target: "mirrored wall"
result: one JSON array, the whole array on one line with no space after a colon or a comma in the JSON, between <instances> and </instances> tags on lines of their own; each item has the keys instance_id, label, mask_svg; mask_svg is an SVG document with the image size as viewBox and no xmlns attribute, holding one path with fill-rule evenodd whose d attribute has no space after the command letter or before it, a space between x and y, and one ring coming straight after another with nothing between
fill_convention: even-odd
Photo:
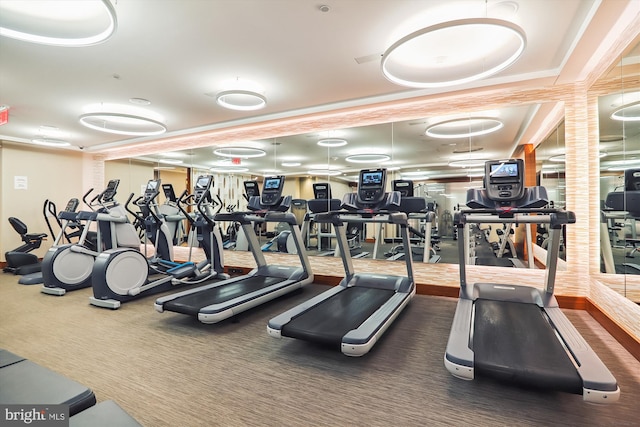
<instances>
[{"instance_id":1,"label":"mirrored wall","mask_svg":"<svg viewBox=\"0 0 640 427\"><path fill-rule=\"evenodd\" d=\"M640 197L637 197L640 186L640 43L635 43L608 74L602 79L601 86L607 90L598 97L598 107L600 150L600 187L601 209L600 234L601 264L600 271L608 276L617 275L604 279L612 288L636 302L640 303L640 248L638 221L640 217Z\"/></svg>"}]
</instances>

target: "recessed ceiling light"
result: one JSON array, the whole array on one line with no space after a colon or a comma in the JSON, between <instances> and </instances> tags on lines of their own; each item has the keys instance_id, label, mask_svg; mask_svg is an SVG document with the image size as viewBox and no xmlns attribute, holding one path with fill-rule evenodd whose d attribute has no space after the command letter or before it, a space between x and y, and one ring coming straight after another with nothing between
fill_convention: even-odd
<instances>
[{"instance_id":1,"label":"recessed ceiling light","mask_svg":"<svg viewBox=\"0 0 640 427\"><path fill-rule=\"evenodd\" d=\"M51 138L44 138L40 137L42 138L35 138L30 141L33 143L39 145L53 147L61 147L70 146L71 144L67 141Z\"/></svg>"},{"instance_id":2,"label":"recessed ceiling light","mask_svg":"<svg viewBox=\"0 0 640 427\"><path fill-rule=\"evenodd\" d=\"M354 163L369 163L382 162L390 160L390 156L383 154L358 154L354 155L348 156L345 159L346 161Z\"/></svg>"},{"instance_id":3,"label":"recessed ceiling light","mask_svg":"<svg viewBox=\"0 0 640 427\"><path fill-rule=\"evenodd\" d=\"M89 128L103 132L124 135L140 136L157 135L165 133L167 129L163 123L146 117L129 114L106 112L96 112L81 115L79 119L81 124Z\"/></svg>"},{"instance_id":4,"label":"recessed ceiling light","mask_svg":"<svg viewBox=\"0 0 640 427\"><path fill-rule=\"evenodd\" d=\"M336 176L342 174L342 172L338 170L324 169L315 169L307 171L307 174L311 175L322 176Z\"/></svg>"},{"instance_id":5,"label":"recessed ceiling light","mask_svg":"<svg viewBox=\"0 0 640 427\"><path fill-rule=\"evenodd\" d=\"M142 105L147 106L151 104L151 101L148 100L143 98L138 98L134 97L129 99L129 102L136 105Z\"/></svg>"},{"instance_id":6,"label":"recessed ceiling light","mask_svg":"<svg viewBox=\"0 0 640 427\"><path fill-rule=\"evenodd\" d=\"M614 120L623 121L640 121L640 102L633 102L635 103L628 104L618 109L611 114L611 118Z\"/></svg>"},{"instance_id":7,"label":"recessed ceiling light","mask_svg":"<svg viewBox=\"0 0 640 427\"><path fill-rule=\"evenodd\" d=\"M301 165L301 163L299 162L282 162L281 165L285 167L296 167Z\"/></svg>"},{"instance_id":8,"label":"recessed ceiling light","mask_svg":"<svg viewBox=\"0 0 640 427\"><path fill-rule=\"evenodd\" d=\"M348 142L344 139L336 138L325 138L317 141L317 144L321 146L328 147L338 147L342 146L347 145Z\"/></svg>"},{"instance_id":9,"label":"recessed ceiling light","mask_svg":"<svg viewBox=\"0 0 640 427\"><path fill-rule=\"evenodd\" d=\"M425 134L431 137L444 139L463 138L488 134L496 131L500 129L504 126L503 122L494 118L484 117L474 117L470 118L458 119L449 120L433 124L426 129Z\"/></svg>"},{"instance_id":10,"label":"recessed ceiling light","mask_svg":"<svg viewBox=\"0 0 640 427\"><path fill-rule=\"evenodd\" d=\"M117 27L117 22L115 10L109 0L89 0L79 1L75 0L39 1L0 1L0 14L1 18L0 35L23 41L41 44L59 46L87 46L101 43L113 35Z\"/></svg>"},{"instance_id":11,"label":"recessed ceiling light","mask_svg":"<svg viewBox=\"0 0 640 427\"><path fill-rule=\"evenodd\" d=\"M384 52L381 63L382 72L387 79L394 83L409 87L426 88L436 88L462 84L482 79L497 73L511 65L520 57L526 46L526 39L523 29L510 22L498 19L482 18L471 18L451 21L437 24L414 32L402 38L393 44Z\"/></svg>"},{"instance_id":12,"label":"recessed ceiling light","mask_svg":"<svg viewBox=\"0 0 640 427\"><path fill-rule=\"evenodd\" d=\"M236 158L248 158L261 157L266 155L265 151L260 149L248 147L227 147L225 148L218 148L213 151L213 153L219 156L225 157Z\"/></svg>"}]
</instances>

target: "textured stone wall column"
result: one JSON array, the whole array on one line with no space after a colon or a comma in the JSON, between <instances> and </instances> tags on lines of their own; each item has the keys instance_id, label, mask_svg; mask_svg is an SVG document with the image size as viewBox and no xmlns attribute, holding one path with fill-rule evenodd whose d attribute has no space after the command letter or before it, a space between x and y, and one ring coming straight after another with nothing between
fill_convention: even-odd
<instances>
[{"instance_id":1,"label":"textured stone wall column","mask_svg":"<svg viewBox=\"0 0 640 427\"><path fill-rule=\"evenodd\" d=\"M586 88L582 85L576 84L573 91L567 94L565 102L566 195L567 209L575 212L577 221L567 227L567 264L570 276L575 279L573 284L580 295L589 295L589 274L592 263L599 263L597 256L594 260L592 246L598 247L597 232L597 227L593 227L591 201L599 197L597 193L599 175L598 140L590 141L589 122L590 116L593 112L589 105L589 101Z\"/></svg>"}]
</instances>

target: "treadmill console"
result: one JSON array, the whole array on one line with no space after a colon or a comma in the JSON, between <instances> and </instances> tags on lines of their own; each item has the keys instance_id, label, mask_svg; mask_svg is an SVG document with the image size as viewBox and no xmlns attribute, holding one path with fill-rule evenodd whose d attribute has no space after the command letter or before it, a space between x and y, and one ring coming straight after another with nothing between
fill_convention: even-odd
<instances>
[{"instance_id":1,"label":"treadmill console","mask_svg":"<svg viewBox=\"0 0 640 427\"><path fill-rule=\"evenodd\" d=\"M211 197L210 190L213 184L213 176L209 175L202 175L197 178L194 188L194 200L197 204L204 196L205 200L203 201L211 202Z\"/></svg>"},{"instance_id":2,"label":"treadmill console","mask_svg":"<svg viewBox=\"0 0 640 427\"><path fill-rule=\"evenodd\" d=\"M263 185L262 193L260 197L260 205L267 207L272 207L277 206L281 203L282 199L282 193L284 185L284 176L273 176L269 177L265 177Z\"/></svg>"},{"instance_id":3,"label":"treadmill console","mask_svg":"<svg viewBox=\"0 0 640 427\"><path fill-rule=\"evenodd\" d=\"M313 186L314 198L317 199L331 199L332 195L331 194L331 188L329 183L314 183Z\"/></svg>"},{"instance_id":4,"label":"treadmill console","mask_svg":"<svg viewBox=\"0 0 640 427\"><path fill-rule=\"evenodd\" d=\"M413 181L409 180L403 180L399 179L392 181L392 190L400 193L401 197L414 197L414 192Z\"/></svg>"},{"instance_id":5,"label":"treadmill console","mask_svg":"<svg viewBox=\"0 0 640 427\"><path fill-rule=\"evenodd\" d=\"M489 161L485 163L485 185L489 199L500 202L508 202L521 199L524 195L524 163L522 159L509 159L511 160Z\"/></svg>"},{"instance_id":6,"label":"treadmill console","mask_svg":"<svg viewBox=\"0 0 640 427\"><path fill-rule=\"evenodd\" d=\"M103 192L100 199L103 202L111 202L115 196L119 185L120 180L118 179L113 179L108 182L107 187Z\"/></svg>"},{"instance_id":7,"label":"treadmill console","mask_svg":"<svg viewBox=\"0 0 640 427\"><path fill-rule=\"evenodd\" d=\"M362 205L369 206L375 205L381 202L385 199L386 175L386 169L383 168L379 169L366 169L360 171L357 194L357 202Z\"/></svg>"}]
</instances>

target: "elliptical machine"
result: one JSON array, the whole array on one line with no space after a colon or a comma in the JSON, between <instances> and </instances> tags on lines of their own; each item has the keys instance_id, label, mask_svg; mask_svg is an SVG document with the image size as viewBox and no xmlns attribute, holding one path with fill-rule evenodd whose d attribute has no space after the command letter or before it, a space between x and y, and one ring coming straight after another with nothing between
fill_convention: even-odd
<instances>
[{"instance_id":1,"label":"elliptical machine","mask_svg":"<svg viewBox=\"0 0 640 427\"><path fill-rule=\"evenodd\" d=\"M83 201L93 211L82 211L77 213L62 211L61 220L85 222L83 231L78 242L74 244L55 245L45 254L42 264L43 286L40 291L48 295L62 296L67 292L91 286L91 274L95 259L101 250L123 246L139 248L140 241L134 227L130 224L124 208L114 200L120 180L116 179L109 181L106 189L88 202L87 197L94 189L89 190L83 197ZM87 244L91 222L97 222L97 249ZM99 207L96 211L92 209Z\"/></svg>"},{"instance_id":2,"label":"elliptical machine","mask_svg":"<svg viewBox=\"0 0 640 427\"><path fill-rule=\"evenodd\" d=\"M105 251L97 257L92 273L93 295L90 299L91 304L100 307L114 309L119 308L122 302L127 302L140 296L166 291L177 285L201 283L213 279L226 279L230 277L223 273L222 242L219 231L207 210L212 206L211 191L213 177L209 175L202 175L196 181L194 194L184 199L186 192L179 198L177 204L197 232L197 239L208 258L197 265L192 262L176 263L160 257L150 261L141 251L128 248L118 248ZM157 189L159 181L150 180L143 196L144 203L150 216L144 219L140 213L127 209L132 214L147 225L147 234L156 232L156 255L165 252L160 248L171 240L162 237L164 233L158 228L162 226L162 220L150 205L159 193ZM196 219L192 218L181 205L192 199L197 209ZM190 243L195 240L189 237ZM128 205L133 195L128 199Z\"/></svg>"}]
</instances>

